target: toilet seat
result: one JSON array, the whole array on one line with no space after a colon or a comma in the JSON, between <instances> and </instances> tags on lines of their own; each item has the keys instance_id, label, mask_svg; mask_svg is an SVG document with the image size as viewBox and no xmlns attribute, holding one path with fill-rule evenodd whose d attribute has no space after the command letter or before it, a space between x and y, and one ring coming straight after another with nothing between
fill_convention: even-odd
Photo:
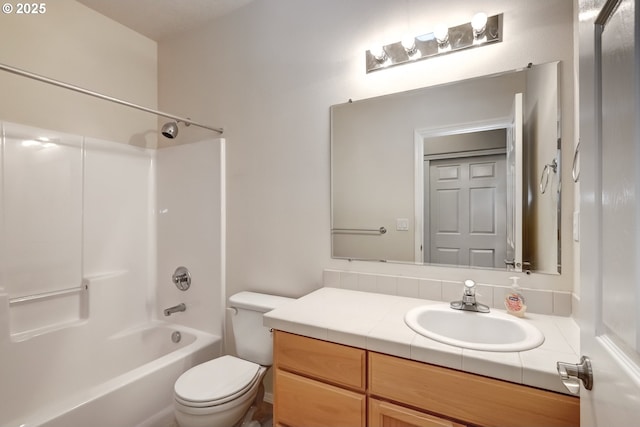
<instances>
[{"instance_id":1,"label":"toilet seat","mask_svg":"<svg viewBox=\"0 0 640 427\"><path fill-rule=\"evenodd\" d=\"M226 355L198 365L188 370L179 377L174 386L174 395L177 402L188 407L199 408L218 406L236 399L249 391L256 382L261 380L263 369L260 365L232 356Z\"/></svg>"}]
</instances>

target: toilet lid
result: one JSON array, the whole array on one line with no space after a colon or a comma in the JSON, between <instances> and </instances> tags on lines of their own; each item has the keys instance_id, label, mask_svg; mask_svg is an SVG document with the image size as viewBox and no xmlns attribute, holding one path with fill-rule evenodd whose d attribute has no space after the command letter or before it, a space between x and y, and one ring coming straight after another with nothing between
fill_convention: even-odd
<instances>
[{"instance_id":1,"label":"toilet lid","mask_svg":"<svg viewBox=\"0 0 640 427\"><path fill-rule=\"evenodd\" d=\"M224 403L247 391L260 376L260 365L228 355L198 365L188 370L179 377L174 386L175 395L177 399L192 406L210 406Z\"/></svg>"}]
</instances>

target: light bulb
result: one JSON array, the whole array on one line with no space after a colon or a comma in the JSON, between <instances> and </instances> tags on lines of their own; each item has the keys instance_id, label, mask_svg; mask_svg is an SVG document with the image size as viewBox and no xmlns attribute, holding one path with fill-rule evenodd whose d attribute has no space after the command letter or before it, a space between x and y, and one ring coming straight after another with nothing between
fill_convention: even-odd
<instances>
[{"instance_id":1,"label":"light bulb","mask_svg":"<svg viewBox=\"0 0 640 427\"><path fill-rule=\"evenodd\" d=\"M486 13L481 12L474 15L471 21L471 24L474 31L474 36L479 36L485 31L487 22L487 17Z\"/></svg>"},{"instance_id":2,"label":"light bulb","mask_svg":"<svg viewBox=\"0 0 640 427\"><path fill-rule=\"evenodd\" d=\"M406 35L408 36L403 37L401 43L408 55L411 55L416 52L416 48L415 37Z\"/></svg>"},{"instance_id":3,"label":"light bulb","mask_svg":"<svg viewBox=\"0 0 640 427\"><path fill-rule=\"evenodd\" d=\"M387 56L382 45L374 45L376 46L372 46L369 50L372 56L379 62L383 62L386 60Z\"/></svg>"},{"instance_id":4,"label":"light bulb","mask_svg":"<svg viewBox=\"0 0 640 427\"><path fill-rule=\"evenodd\" d=\"M449 39L449 33L448 35L449 28L442 24L438 24L434 29L434 36L439 44L440 46L447 44Z\"/></svg>"}]
</instances>

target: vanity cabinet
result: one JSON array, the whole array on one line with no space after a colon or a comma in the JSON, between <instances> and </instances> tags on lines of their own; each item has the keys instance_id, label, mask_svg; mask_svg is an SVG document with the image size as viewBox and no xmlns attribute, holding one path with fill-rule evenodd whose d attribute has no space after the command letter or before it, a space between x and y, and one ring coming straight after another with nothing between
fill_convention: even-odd
<instances>
[{"instance_id":1,"label":"vanity cabinet","mask_svg":"<svg viewBox=\"0 0 640 427\"><path fill-rule=\"evenodd\" d=\"M300 427L314 427L341 426L366 427L366 350L359 349L304 337L275 330L274 337L274 422L275 426Z\"/></svg>"},{"instance_id":2,"label":"vanity cabinet","mask_svg":"<svg viewBox=\"0 0 640 427\"><path fill-rule=\"evenodd\" d=\"M520 427L536 425L552 427L570 427L579 425L579 398L427 364L278 331L274 332L274 425L290 427L366 426L375 427L461 427L466 425Z\"/></svg>"},{"instance_id":3,"label":"vanity cabinet","mask_svg":"<svg viewBox=\"0 0 640 427\"><path fill-rule=\"evenodd\" d=\"M372 352L368 353L368 388L370 396L391 401L464 423L483 426L496 426L523 427L528 426L567 427L579 425L579 399L568 395L547 391L419 362Z\"/></svg>"}]
</instances>

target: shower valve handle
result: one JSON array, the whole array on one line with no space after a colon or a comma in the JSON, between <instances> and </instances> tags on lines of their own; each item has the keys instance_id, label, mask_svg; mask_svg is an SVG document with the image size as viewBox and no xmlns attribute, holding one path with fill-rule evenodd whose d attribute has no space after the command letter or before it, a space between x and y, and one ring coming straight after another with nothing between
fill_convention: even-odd
<instances>
[{"instance_id":1,"label":"shower valve handle","mask_svg":"<svg viewBox=\"0 0 640 427\"><path fill-rule=\"evenodd\" d=\"M191 282L191 276L189 271L186 267L180 266L175 271L172 276L172 280L173 282L179 290L185 291L190 288Z\"/></svg>"}]
</instances>

